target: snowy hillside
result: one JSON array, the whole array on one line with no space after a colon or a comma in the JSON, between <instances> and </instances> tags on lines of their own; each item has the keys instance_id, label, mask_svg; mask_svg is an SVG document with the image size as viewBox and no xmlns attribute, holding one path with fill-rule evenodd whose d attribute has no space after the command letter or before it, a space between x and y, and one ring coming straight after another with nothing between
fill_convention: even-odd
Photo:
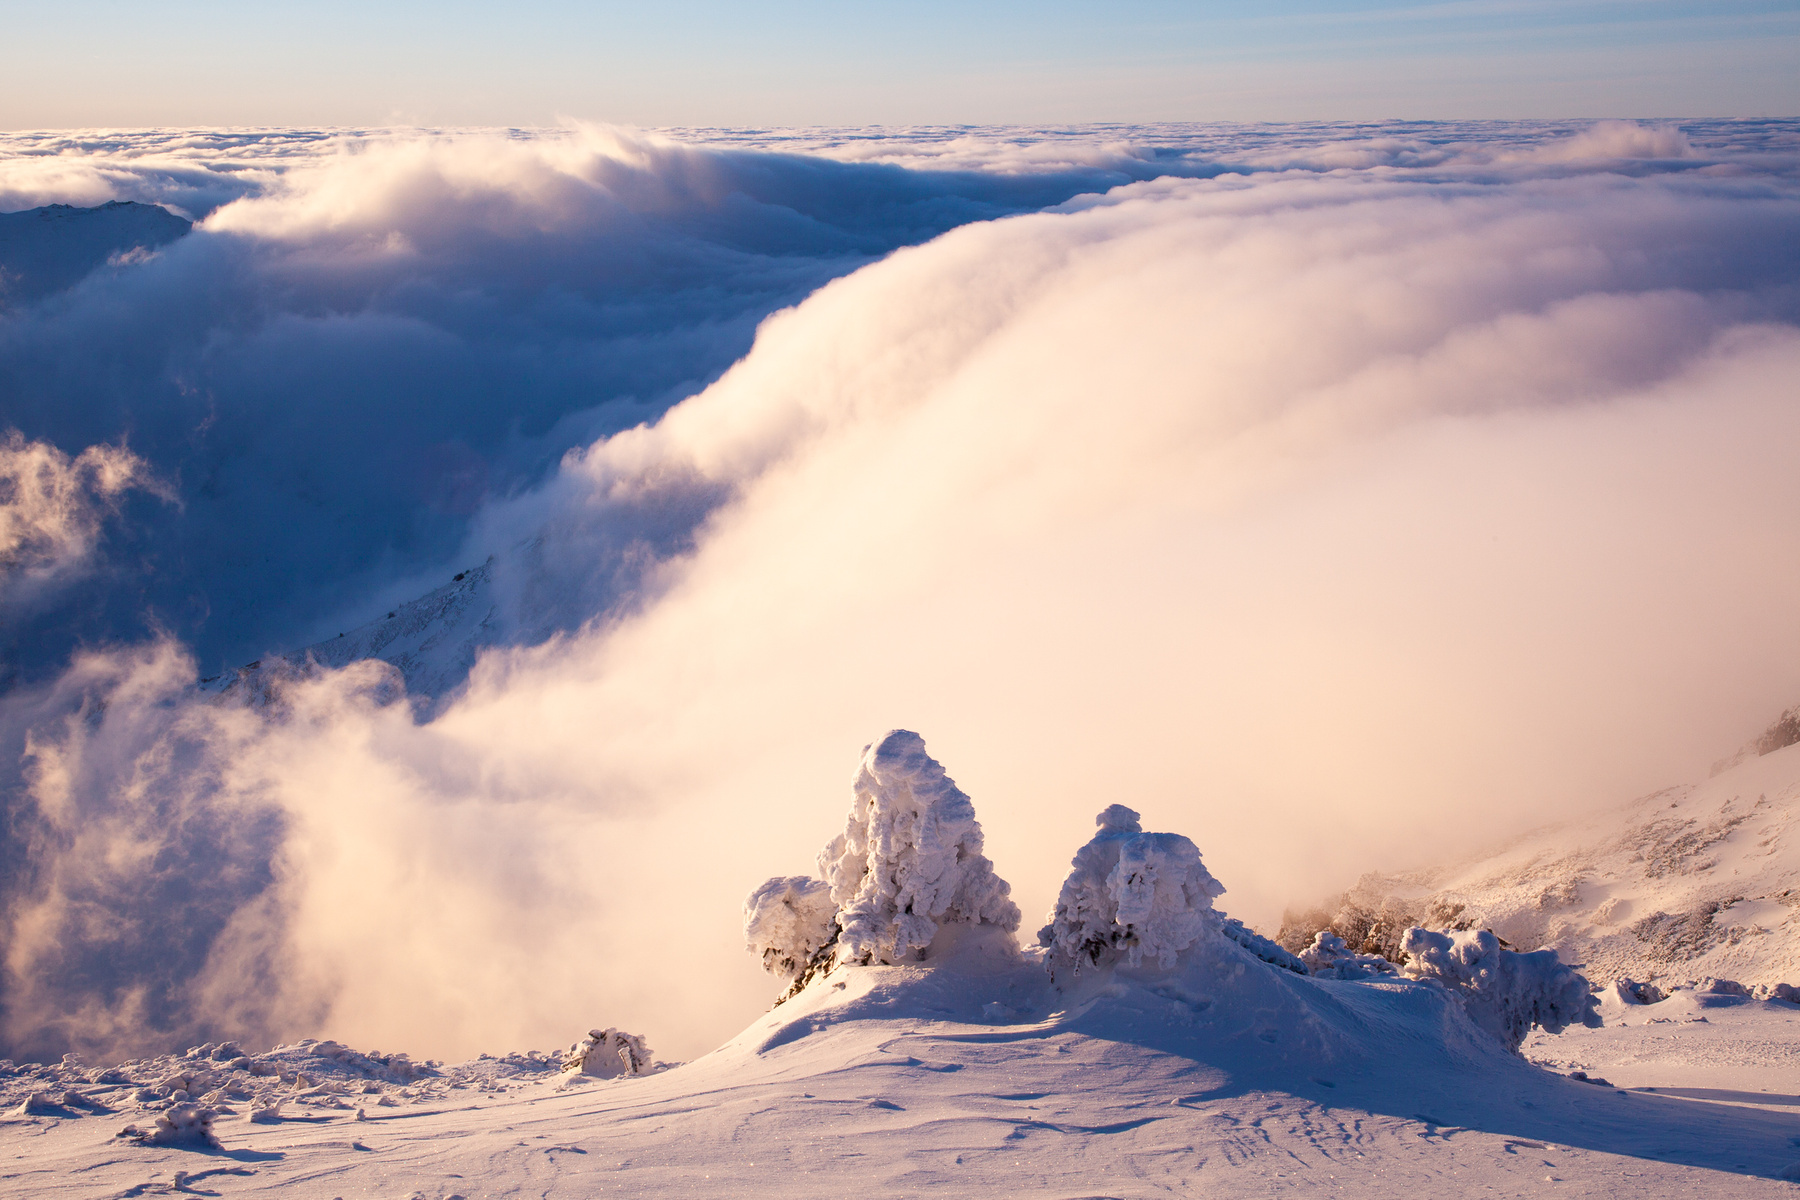
<instances>
[{"instance_id":1,"label":"snowy hillside","mask_svg":"<svg viewBox=\"0 0 1800 1200\"><path fill-rule=\"evenodd\" d=\"M1401 930L1418 922L1434 928L1489 928L1520 949L1553 948L1568 962L1582 963L1595 981L1626 979L1669 986L1719 977L1765 988L1800 980L1800 746L1784 735L1795 723L1790 712L1703 783L1672 787L1582 820L1536 831L1477 861L1404 875L1367 875L1329 909L1288 915L1279 940L1296 948L1326 925L1363 950L1395 955Z\"/></svg>"},{"instance_id":2,"label":"snowy hillside","mask_svg":"<svg viewBox=\"0 0 1800 1200\"><path fill-rule=\"evenodd\" d=\"M188 233L191 223L157 205L127 201L113 201L88 209L59 203L16 212L0 213L0 310L32 301L71 287L100 266L130 262Z\"/></svg>"},{"instance_id":3,"label":"snowy hillside","mask_svg":"<svg viewBox=\"0 0 1800 1200\"><path fill-rule=\"evenodd\" d=\"M200 680L201 690L226 695L245 695L255 703L279 677L316 668L336 669L367 659L381 659L397 669L408 693L423 705L453 689L465 679L480 649L503 643L504 637L492 595L492 562L456 574L449 582L365 624L281 657L255 661L232 672Z\"/></svg>"},{"instance_id":4,"label":"snowy hillside","mask_svg":"<svg viewBox=\"0 0 1800 1200\"><path fill-rule=\"evenodd\" d=\"M0 1182L10 1193L57 1197L174 1194L404 1197L844 1195L1058 1196L1265 1195L1297 1190L1389 1198L1480 1186L1512 1194L1789 1195L1800 1161L1787 1095L1766 1093L1745 1072L1714 1072L1710 1092L1649 1068L1631 1090L1534 1066L1479 1020L1497 979L1306 971L1214 910L1221 889L1185 836L1143 832L1131 810L1112 805L1079 852L1038 950L1020 951L1013 933L1020 916L988 858L971 804L913 734L896 731L869 746L857 775L845 832L819 856L827 880L779 879L757 890L745 915L752 951L799 936L817 943L803 971L790 955L763 958L778 977L800 973L800 987L718 1049L690 1063L656 1068L638 1040L596 1030L565 1055L517 1054L449 1066L310 1041L254 1056L228 1044L111 1066L0 1067L12 1152L0 1167ZM1686 995L1641 1009L1669 1023L1729 1007L1735 1020L1712 1049L1718 1062L1792 1026L1800 1010L1788 1002ZM1494 951L1512 1001L1571 975L1552 960ZM1591 1041L1577 1051L1610 1064L1619 1054ZM1535 1016L1552 1031L1564 1023L1539 1003ZM1538 1033L1534 1054L1562 1049Z\"/></svg>"}]
</instances>

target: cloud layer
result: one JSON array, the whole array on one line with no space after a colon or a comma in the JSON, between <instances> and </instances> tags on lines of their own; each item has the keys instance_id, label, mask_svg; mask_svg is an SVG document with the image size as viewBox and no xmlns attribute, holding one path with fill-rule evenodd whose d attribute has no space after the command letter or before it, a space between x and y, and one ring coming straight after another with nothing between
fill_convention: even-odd
<instances>
[{"instance_id":1,"label":"cloud layer","mask_svg":"<svg viewBox=\"0 0 1800 1200\"><path fill-rule=\"evenodd\" d=\"M421 722L380 663L288 680L262 709L191 695L194 662L170 639L82 657L60 677L9 697L0 730L14 777L6 1037L17 1052L310 1033L435 1055L558 1041L596 1023L634 1029L677 1058L705 1050L768 1000L768 982L738 943L737 903L767 875L800 871L841 822L859 746L888 727L916 728L977 806L991 856L1029 918L1045 909L1094 812L1117 801L1200 844L1233 912L1260 923L1375 866L1428 864L1508 829L1687 777L1800 693L1796 476L1800 208L1781 162L1695 150L1677 170L1619 157L1684 149L1598 130L1588 151L1547 142L1435 162L1144 180L1011 219L973 222L836 279L762 323L750 353L652 423L593 439L534 487L479 499L457 530L462 555L493 553L513 619L564 632L484 657L461 698ZM599 204L561 168L486 142L451 155L411 147L282 203L221 209L205 254L254 245L293 296L381 295L397 260L418 280L514 280L553 255L518 232ZM605 220L629 197L677 224L700 187L676 160L642 171L608 156ZM606 260L666 281L681 263L639 263L621 241ZM418 286L451 313L456 287Z\"/></svg>"},{"instance_id":2,"label":"cloud layer","mask_svg":"<svg viewBox=\"0 0 1800 1200\"><path fill-rule=\"evenodd\" d=\"M172 203L205 220L190 234L145 260L110 269L0 320L0 384L11 425L66 452L125 441L183 496L181 508L142 513L134 541L66 614L7 629L0 658L38 678L63 664L74 645L168 629L192 646L210 672L335 633L451 574L471 516L488 500L534 484L565 450L650 417L707 383L748 349L757 322L836 276L961 223L1044 206L1123 177L1092 166L1021 173L936 171L682 145L666 139L578 129L537 136L485 133L454 136L117 138L5 159L0 191L11 203L127 199Z\"/></svg>"}]
</instances>

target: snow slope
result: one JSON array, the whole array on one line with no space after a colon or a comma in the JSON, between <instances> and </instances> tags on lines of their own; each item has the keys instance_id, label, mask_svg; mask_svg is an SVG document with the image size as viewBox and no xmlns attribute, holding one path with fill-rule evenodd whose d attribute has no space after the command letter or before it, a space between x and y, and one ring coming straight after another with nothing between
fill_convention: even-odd
<instances>
[{"instance_id":1,"label":"snow slope","mask_svg":"<svg viewBox=\"0 0 1800 1200\"><path fill-rule=\"evenodd\" d=\"M1337 902L1336 910L1289 916L1279 940L1293 949L1326 922L1354 943L1391 950L1401 930L1414 923L1434 928L1490 928L1519 949L1553 948L1598 983L1624 979L1672 985L1720 977L1767 989L1800 976L1800 743L1736 759L1705 782L1669 788L1581 821L1537 830L1474 862L1403 875L1367 875Z\"/></svg>"},{"instance_id":2,"label":"snow slope","mask_svg":"<svg viewBox=\"0 0 1800 1200\"><path fill-rule=\"evenodd\" d=\"M493 1059L383 1106L372 1092L334 1096L336 1108L294 1105L281 1120L254 1124L241 1112L214 1125L223 1148L136 1145L113 1136L156 1105L6 1116L0 1194L60 1197L190 1194L314 1197L667 1196L1015 1195L1139 1197L1188 1194L1344 1193L1379 1198L1450 1189L1452 1194L1773 1196L1791 1194L1781 1174L1800 1162L1795 1123L1786 1111L1579 1083L1514 1058L1455 1016L1444 993L1428 986L1309 979L1265 965L1223 941L1202 966L1178 976L1115 976L1045 1012L1042 966L976 940L935 965L840 967L703 1059L643 1078L572 1082Z\"/></svg>"},{"instance_id":3,"label":"snow slope","mask_svg":"<svg viewBox=\"0 0 1800 1200\"><path fill-rule=\"evenodd\" d=\"M1713 991L1640 1006L1613 994L1614 1039L1570 1043L1576 1056L1619 1063L1640 1009L1668 1014L1654 1024L1708 1024L1704 1010L1733 1014L1705 1054L1716 1068L1697 1090L1663 1058L1645 1062L1640 1091L1543 1069L1476 1022L1476 990L1379 974L1350 979L1309 975L1213 910L1217 887L1185 837L1143 832L1123 805L1104 810L1094 840L1080 850L1041 950L1019 951L1016 910L983 854L972 807L913 733L894 731L866 748L846 835L828 846L838 938L820 948L799 987L725 1045L692 1063L656 1069L640 1039L596 1031L566 1055L520 1054L448 1068L311 1041L251 1057L229 1043L92 1071L71 1057L58 1066L0 1068L7 1151L0 1173L5 1194L76 1197L170 1194L415 1197L784 1194L1147 1196L1216 1192L1253 1196L1300 1190L1395 1198L1430 1189L1756 1196L1786 1194L1800 1174L1800 1138L1785 1104L1737 1069L1756 1036L1783 1038L1800 1008ZM585 1062L599 1043L630 1045L629 1065ZM928 905L918 897L963 895L973 886L984 903ZM908 940L920 907L938 915L932 929ZM767 930L753 896L751 931ZM1540 1059L1564 1049L1535 1038ZM668 987L696 982L672 969Z\"/></svg>"},{"instance_id":4,"label":"snow slope","mask_svg":"<svg viewBox=\"0 0 1800 1200\"><path fill-rule=\"evenodd\" d=\"M201 680L201 690L226 695L246 694L257 703L285 671L339 668L367 659L381 659L397 669L408 693L424 707L442 699L466 678L479 650L504 641L493 593L492 562L456 574L452 580L365 624L296 651L291 656L258 660L230 673Z\"/></svg>"}]
</instances>

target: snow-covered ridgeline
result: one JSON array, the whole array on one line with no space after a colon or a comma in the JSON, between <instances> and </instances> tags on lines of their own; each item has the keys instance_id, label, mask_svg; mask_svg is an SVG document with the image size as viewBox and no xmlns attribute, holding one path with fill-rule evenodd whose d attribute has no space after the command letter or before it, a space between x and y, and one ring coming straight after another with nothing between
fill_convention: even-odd
<instances>
[{"instance_id":1,"label":"snow-covered ridgeline","mask_svg":"<svg viewBox=\"0 0 1800 1200\"><path fill-rule=\"evenodd\" d=\"M1411 982L1442 991L1473 1026L1514 1052L1534 1026L1556 1033L1571 1025L1598 1025L1597 1005L1586 979L1548 950L1521 955L1502 947L1491 932L1405 931L1402 975L1380 958L1356 953L1326 930L1297 958L1213 908L1225 889L1204 866L1198 846L1181 834L1144 831L1137 811L1113 803L1096 817L1097 833L1078 852L1034 952L1020 956L1011 939L1020 915L983 850L973 806L912 732L896 729L866 748L854 782L848 829L823 849L818 861L824 878L774 877L755 890L744 905L745 943L771 973L793 982L778 1005L845 965L896 965L957 956L962 940L954 937L934 956L940 933L955 927L985 928L1002 935L1015 957L1042 963L1049 990L1035 1002L1044 1007L1120 970L1150 976L1216 972L1219 963L1345 981ZM990 1016L1019 1016L1021 1009L994 1001Z\"/></svg>"}]
</instances>

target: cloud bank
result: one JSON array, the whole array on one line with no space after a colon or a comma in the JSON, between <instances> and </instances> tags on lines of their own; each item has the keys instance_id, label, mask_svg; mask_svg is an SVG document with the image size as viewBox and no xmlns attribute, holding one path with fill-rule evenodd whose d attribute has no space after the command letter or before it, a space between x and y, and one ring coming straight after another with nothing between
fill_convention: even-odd
<instances>
[{"instance_id":1,"label":"cloud bank","mask_svg":"<svg viewBox=\"0 0 1800 1200\"><path fill-rule=\"evenodd\" d=\"M962 223L1038 208L1125 178L1094 167L1018 173L936 170L697 146L595 128L535 135L195 136L13 139L13 155L0 161L0 194L7 204L125 200L165 202L204 219L192 234L0 318L0 385L9 424L68 453L124 440L181 494L181 508L140 513L134 540L65 612L6 629L0 660L38 679L61 667L75 646L169 630L191 646L210 673L338 632L450 575L474 513L490 500L536 484L566 450L655 415L712 380L749 348L757 322L837 276Z\"/></svg>"},{"instance_id":2,"label":"cloud bank","mask_svg":"<svg viewBox=\"0 0 1800 1200\"><path fill-rule=\"evenodd\" d=\"M1795 544L1800 207L1783 167L1700 155L1680 170L1621 169L1549 144L1537 158L1154 179L955 229L837 278L764 321L742 361L653 421L595 438L533 487L481 500L462 526L462 554L492 553L516 617L555 613L550 641L489 652L459 697L421 721L382 663L287 678L263 707L192 694L195 663L170 639L92 654L3 706L12 814L5 1038L16 1053L310 1033L439 1055L559 1041L592 1024L639 1028L678 1058L705 1050L771 999L733 919L743 896L770 874L798 872L841 811L861 745L885 728L918 728L977 808L993 860L1031 921L1044 912L1093 812L1119 802L1192 835L1230 891L1219 907L1259 923L1376 865L1427 863L1502 831L1690 776L1800 692L1800 560ZM499 199L440 164L421 178L403 155L353 182L413 222L399 241L330 200L221 210L214 237L283 247L282 279L349 283L431 243L434 213L494 213L560 213L562 177ZM475 238L469 278L525 270Z\"/></svg>"}]
</instances>

